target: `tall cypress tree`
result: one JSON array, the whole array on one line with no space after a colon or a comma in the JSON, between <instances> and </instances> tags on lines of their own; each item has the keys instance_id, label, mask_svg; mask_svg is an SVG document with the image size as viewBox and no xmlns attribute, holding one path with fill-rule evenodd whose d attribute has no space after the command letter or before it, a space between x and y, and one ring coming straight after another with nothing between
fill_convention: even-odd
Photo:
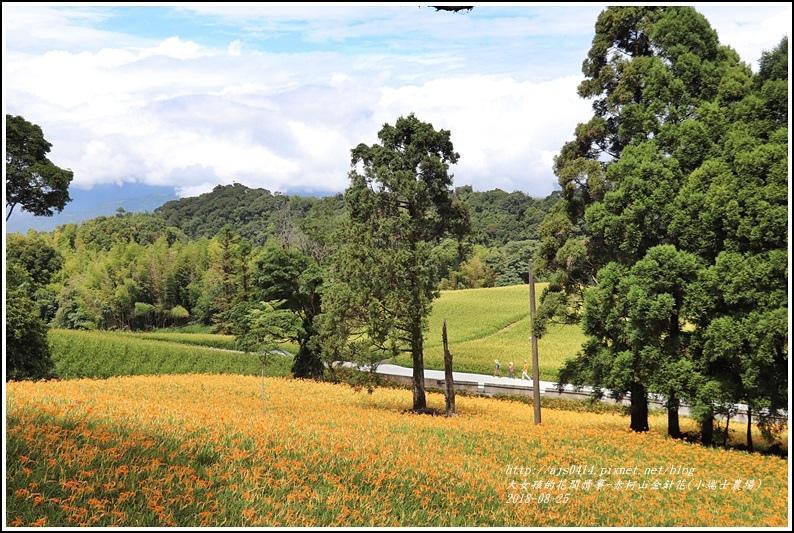
<instances>
[{"instance_id":1,"label":"tall cypress tree","mask_svg":"<svg viewBox=\"0 0 794 533\"><path fill-rule=\"evenodd\" d=\"M613 389L619 395L630 394L632 405L631 429L648 430L646 392L653 391L669 395L670 433L677 433L676 405L680 395L695 402L707 433L717 404L750 398L748 362L765 350L764 376L781 376L779 363L788 357L779 347L781 338L772 333L764 337L732 324L745 340L737 360L716 356L717 329L718 319L738 299L716 271L727 271L725 254L764 253L752 283L761 304L731 309L748 321L758 306L779 312L781 271L777 254L787 242L780 218L787 213L781 187L785 182L786 145L773 117L781 117L779 72L782 62L774 55L765 56L764 81L759 81L731 48L719 45L716 33L702 16L689 7L610 7L599 15L592 47L582 67L586 77L578 89L581 97L593 98L594 118L576 128L574 140L564 145L554 164L564 197L540 227L542 266L551 273L551 284L543 297L542 314L581 315L589 338L582 353L561 371L560 381ZM766 397L763 406L775 404Z\"/></svg>"},{"instance_id":2,"label":"tall cypress tree","mask_svg":"<svg viewBox=\"0 0 794 533\"><path fill-rule=\"evenodd\" d=\"M413 367L413 406L416 411L426 409L424 381L423 337L432 302L438 295L438 269L431 250L444 239L451 237L462 239L470 230L468 210L454 198L449 165L457 162L459 155L454 150L449 131L436 129L411 114L397 120L394 126L386 124L378 134L380 143L369 146L361 143L351 151L350 185L344 194L349 220L329 271L321 321L326 339L326 349L334 355L374 363L403 351L411 352Z\"/></svg>"}]
</instances>

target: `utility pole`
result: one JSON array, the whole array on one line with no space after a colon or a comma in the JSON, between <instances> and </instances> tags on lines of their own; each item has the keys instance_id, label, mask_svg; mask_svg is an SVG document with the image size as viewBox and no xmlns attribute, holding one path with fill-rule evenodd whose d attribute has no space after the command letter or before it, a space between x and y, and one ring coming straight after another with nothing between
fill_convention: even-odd
<instances>
[{"instance_id":1,"label":"utility pole","mask_svg":"<svg viewBox=\"0 0 794 533\"><path fill-rule=\"evenodd\" d=\"M533 379L533 393L534 421L537 426L541 423L540 388L539 383L539 370L538 347L537 338L534 327L536 311L535 296L535 288L532 264L532 259L528 260L528 276L530 291L530 335L532 351Z\"/></svg>"}]
</instances>

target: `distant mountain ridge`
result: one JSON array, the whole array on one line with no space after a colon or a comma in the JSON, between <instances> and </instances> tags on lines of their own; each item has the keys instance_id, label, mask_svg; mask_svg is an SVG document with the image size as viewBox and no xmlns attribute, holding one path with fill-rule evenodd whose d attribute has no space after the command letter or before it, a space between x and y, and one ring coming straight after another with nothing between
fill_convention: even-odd
<instances>
[{"instance_id":1,"label":"distant mountain ridge","mask_svg":"<svg viewBox=\"0 0 794 533\"><path fill-rule=\"evenodd\" d=\"M120 208L127 212L135 213L152 212L169 201L178 200L173 187L127 183L121 186L115 185L99 185L87 190L72 187L69 191L72 201L67 203L63 211L50 217L37 217L16 207L5 225L5 233L20 233L25 234L31 229L41 232L50 232L59 226L70 223L79 224L84 221L103 216L115 215Z\"/></svg>"},{"instance_id":2,"label":"distant mountain ridge","mask_svg":"<svg viewBox=\"0 0 794 533\"><path fill-rule=\"evenodd\" d=\"M317 218L322 211L344 212L344 197L342 193L325 197L286 195L260 188L253 189L238 183L229 185L218 185L210 192L201 195L168 202L155 210L154 214L164 219L168 226L179 228L190 238L213 237L227 224L231 225L239 234L253 244L260 245L274 235L290 231L289 226L299 225L301 220ZM472 243L498 247L512 241L537 240L539 225L560 197L560 192L554 192L544 199L533 198L520 191L510 193L497 189L483 192L475 191L468 184L454 189L455 197L469 205L473 228Z\"/></svg>"}]
</instances>

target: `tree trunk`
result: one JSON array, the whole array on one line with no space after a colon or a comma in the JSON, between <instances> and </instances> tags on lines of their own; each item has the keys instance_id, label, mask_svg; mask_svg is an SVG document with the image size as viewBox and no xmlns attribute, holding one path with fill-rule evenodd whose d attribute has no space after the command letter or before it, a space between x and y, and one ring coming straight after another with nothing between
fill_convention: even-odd
<instances>
[{"instance_id":1,"label":"tree trunk","mask_svg":"<svg viewBox=\"0 0 794 533\"><path fill-rule=\"evenodd\" d=\"M751 415L752 409L748 404L747 413L747 426L746 435L747 445L748 451L753 452L754 450L753 446L752 433L752 422Z\"/></svg>"},{"instance_id":2,"label":"tree trunk","mask_svg":"<svg viewBox=\"0 0 794 533\"><path fill-rule=\"evenodd\" d=\"M713 434L714 430L713 423L714 421L713 412L707 413L701 423L701 440L703 444L707 445L711 445L713 442Z\"/></svg>"},{"instance_id":3,"label":"tree trunk","mask_svg":"<svg viewBox=\"0 0 794 533\"><path fill-rule=\"evenodd\" d=\"M533 399L534 421L535 425L541 424L541 406L539 382L539 367L538 344L538 337L535 330L536 307L535 294L535 287L532 258L528 260L528 280L530 292L530 336L532 354L533 374L532 382L533 384Z\"/></svg>"},{"instance_id":4,"label":"tree trunk","mask_svg":"<svg viewBox=\"0 0 794 533\"><path fill-rule=\"evenodd\" d=\"M674 438L679 438L681 434L679 420L679 399L671 397L668 398L667 410L668 420L668 435Z\"/></svg>"},{"instance_id":5,"label":"tree trunk","mask_svg":"<svg viewBox=\"0 0 794 533\"><path fill-rule=\"evenodd\" d=\"M262 390L261 399L262 407L261 405L262 413L263 415L265 411L265 375L264 377L265 371L265 362L263 358L261 362L262 374Z\"/></svg>"},{"instance_id":6,"label":"tree trunk","mask_svg":"<svg viewBox=\"0 0 794 533\"><path fill-rule=\"evenodd\" d=\"M446 410L446 415L451 416L455 414L455 395L453 375L452 364L452 355L449 351L448 347L447 326L446 319L444 319L442 331L442 336L444 353L445 373Z\"/></svg>"},{"instance_id":7,"label":"tree trunk","mask_svg":"<svg viewBox=\"0 0 794 533\"><path fill-rule=\"evenodd\" d=\"M415 411L427 409L426 401L424 377L423 346L423 339L420 322L416 324L416 321L412 327L412 343L413 383L413 408Z\"/></svg>"},{"instance_id":8,"label":"tree trunk","mask_svg":"<svg viewBox=\"0 0 794 533\"><path fill-rule=\"evenodd\" d=\"M633 431L642 432L649 430L648 419L648 408L646 391L644 386L640 383L634 382L631 387L631 407L630 405L631 420L630 427Z\"/></svg>"},{"instance_id":9,"label":"tree trunk","mask_svg":"<svg viewBox=\"0 0 794 533\"><path fill-rule=\"evenodd\" d=\"M724 433L724 439L723 446L728 449L729 432L730 412L729 415L726 419L726 423Z\"/></svg>"}]
</instances>

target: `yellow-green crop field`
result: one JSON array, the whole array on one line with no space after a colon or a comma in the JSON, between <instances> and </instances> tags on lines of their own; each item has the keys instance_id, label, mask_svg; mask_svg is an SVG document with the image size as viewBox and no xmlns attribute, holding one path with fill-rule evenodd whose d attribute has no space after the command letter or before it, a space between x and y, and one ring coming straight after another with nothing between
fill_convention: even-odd
<instances>
[{"instance_id":1,"label":"yellow-green crop field","mask_svg":"<svg viewBox=\"0 0 794 533\"><path fill-rule=\"evenodd\" d=\"M199 342L188 342L192 334L141 335L121 332L54 329L47 333L57 376L61 379L86 378L105 378L117 376L179 374L197 373L254 375L261 374L262 366L256 355L207 347L202 335L197 335ZM281 376L289 374L292 360L283 356L270 357L265 369L266 375ZM220 343L224 342L224 337L219 335Z\"/></svg>"},{"instance_id":2,"label":"yellow-green crop field","mask_svg":"<svg viewBox=\"0 0 794 533\"><path fill-rule=\"evenodd\" d=\"M6 525L62 527L81 526L228 526L313 526L704 527L786 527L789 522L788 462L778 457L705 447L666 438L663 418L652 415L650 433L631 433L623 416L543 409L543 424L535 425L531 405L464 395L456 399L458 417L436 417L407 413L413 402L410 390L376 389L373 394L359 393L344 385L271 377L264 379L265 401L262 406L261 377L229 374L186 374L40 382L9 382L6 389ZM429 406L443 409L443 396L429 393Z\"/></svg>"},{"instance_id":3,"label":"yellow-green crop field","mask_svg":"<svg viewBox=\"0 0 794 533\"><path fill-rule=\"evenodd\" d=\"M169 331L157 331L153 332L122 332L120 334L146 340L158 340L162 341L210 347L219 349L236 350L235 344L236 337L232 335L227 335L207 333L184 333Z\"/></svg>"}]
</instances>

